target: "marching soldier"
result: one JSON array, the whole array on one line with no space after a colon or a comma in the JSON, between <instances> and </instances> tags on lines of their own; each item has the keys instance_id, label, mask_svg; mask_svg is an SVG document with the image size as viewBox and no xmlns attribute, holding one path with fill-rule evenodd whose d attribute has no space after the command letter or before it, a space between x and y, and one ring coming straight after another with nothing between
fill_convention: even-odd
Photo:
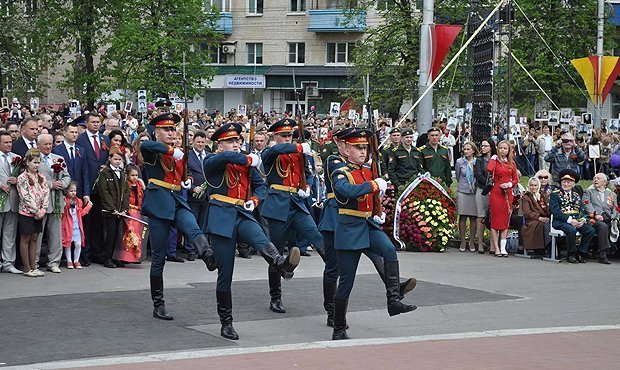
<instances>
[{"instance_id":1,"label":"marching soldier","mask_svg":"<svg viewBox=\"0 0 620 370\"><path fill-rule=\"evenodd\" d=\"M395 248L387 236L382 230L380 224L384 222L384 216L373 216L373 195L385 191L387 187L386 181L381 178L372 179L372 173L365 163L368 152L368 137L372 135L372 131L364 129L356 129L340 136L338 140L344 140L348 164L331 173L335 196L339 203L336 229L334 236L334 248L336 249L340 276L338 287L335 297L333 340L349 339L346 330L346 314L349 296L352 289L361 252L368 250L383 257L388 314L392 316L416 310L416 306L402 304L399 280L399 264Z\"/></svg>"},{"instance_id":2,"label":"marching soldier","mask_svg":"<svg viewBox=\"0 0 620 370\"><path fill-rule=\"evenodd\" d=\"M335 249L334 248L334 233L336 229L338 214L338 202L334 194L331 175L336 171L346 166L345 147L344 141L338 139L354 130L354 128L347 128L333 134L333 139L339 150L339 155L330 155L327 159L325 166L325 183L327 199L323 206L323 210L318 227L324 238L325 252L325 267L323 277L324 308L327 314L327 326L334 327L334 297L337 289L338 273L338 263ZM372 262L383 281L385 282L384 265L383 258L368 249L363 251ZM416 278L410 278L400 284L400 292L401 298L410 291L414 289L417 283Z\"/></svg>"},{"instance_id":3,"label":"marching soldier","mask_svg":"<svg viewBox=\"0 0 620 370\"><path fill-rule=\"evenodd\" d=\"M559 173L560 187L554 189L550 196L549 205L551 213L553 216L553 228L563 231L566 235L567 255L567 261L570 263L585 263L585 258L588 252L589 247L596 233L595 230L583 216L585 214L581 197L573 188L579 179L579 175L574 171L570 169L564 169ZM581 242L578 249L576 245L576 236L577 230L581 235Z\"/></svg>"},{"instance_id":4,"label":"marching soldier","mask_svg":"<svg viewBox=\"0 0 620 370\"><path fill-rule=\"evenodd\" d=\"M305 172L307 179L310 175L306 170L306 160L305 155L311 153L310 145L306 143L300 144L292 144L292 138L293 132L297 125L293 119L282 119L271 126L269 130L274 133L275 145L265 150L262 155L263 166L270 189L260 211L262 217L268 220L270 238L282 255L287 240L295 240L294 231L299 239L306 239L320 255L324 256L323 238L305 204L307 198L311 195L310 187L301 188L301 171ZM280 313L286 312L281 299L281 275L270 266L268 273L271 299L270 308L273 312Z\"/></svg>"},{"instance_id":5,"label":"marching soldier","mask_svg":"<svg viewBox=\"0 0 620 370\"><path fill-rule=\"evenodd\" d=\"M431 176L439 178L449 187L453 181L452 176L448 149L446 147L439 144L441 134L439 128L432 127L427 131L428 143L418 148L422 158L422 166L424 170L430 172Z\"/></svg>"},{"instance_id":6,"label":"marching soldier","mask_svg":"<svg viewBox=\"0 0 620 370\"><path fill-rule=\"evenodd\" d=\"M152 254L152 262L150 272L150 282L151 294L154 305L153 316L158 319L172 320L173 316L166 311L163 296L163 274L170 228L175 227L185 234L195 245L200 257L205 263L211 272L215 269L212 250L208 243L207 239L198 226L191 209L181 194L181 187L188 189L191 185L191 179L182 180L184 153L179 149L173 147L175 137L176 125L182 120L179 115L172 113L167 113L157 116L149 122L154 129L156 141L146 141L141 144L141 150L144 160L144 167L149 180L145 192L142 210L145 215L149 217L150 235Z\"/></svg>"},{"instance_id":7,"label":"marching soldier","mask_svg":"<svg viewBox=\"0 0 620 370\"><path fill-rule=\"evenodd\" d=\"M397 191L401 185L407 185L420 172L421 164L420 152L412 144L414 135L413 134L413 130L409 128L404 128L401 134L402 139L399 146L392 149L391 153L389 153L387 170L390 180Z\"/></svg>"},{"instance_id":8,"label":"marching soldier","mask_svg":"<svg viewBox=\"0 0 620 370\"><path fill-rule=\"evenodd\" d=\"M217 153L206 159L204 165L210 200L207 228L217 262L218 274L216 294L217 302L217 309L221 324L221 335L226 339L238 340L239 336L233 327L231 286L235 255L235 244L245 243L257 250L269 264L270 268L286 279L292 278L293 271L299 262L299 248L292 248L287 258L282 257L274 245L270 242L260 225L252 215L254 209L264 197L266 193L266 185L261 176L255 171L249 169L260 165L260 157L253 153L247 155L240 153L240 135L243 127L237 123L229 123L224 125L214 133L211 139L217 142ZM252 189L252 196L247 195L248 189Z\"/></svg>"}]
</instances>

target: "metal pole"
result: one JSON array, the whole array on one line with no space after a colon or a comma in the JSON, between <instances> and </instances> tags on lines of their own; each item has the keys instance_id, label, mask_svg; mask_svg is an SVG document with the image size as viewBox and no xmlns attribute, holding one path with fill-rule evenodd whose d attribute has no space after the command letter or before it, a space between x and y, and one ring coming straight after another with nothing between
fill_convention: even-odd
<instances>
[{"instance_id":1,"label":"metal pole","mask_svg":"<svg viewBox=\"0 0 620 370\"><path fill-rule=\"evenodd\" d=\"M432 83L431 62L432 49L431 38L431 32L434 22L434 0L423 0L423 22L420 31L420 46L419 79L419 95L422 95ZM423 98L418 105L418 133L426 133L428 129L432 126L433 92L431 89Z\"/></svg>"},{"instance_id":2,"label":"metal pole","mask_svg":"<svg viewBox=\"0 0 620 370\"><path fill-rule=\"evenodd\" d=\"M511 116L511 87L512 77L511 72L512 56L511 58L512 46L512 1L508 0L507 7L507 13L509 33L508 37L507 70L507 118L508 116L507 125L507 137L510 138L511 136L510 118ZM515 124L516 122L516 116L515 118Z\"/></svg>"},{"instance_id":3,"label":"metal pole","mask_svg":"<svg viewBox=\"0 0 620 370\"><path fill-rule=\"evenodd\" d=\"M598 20L597 43L598 71L599 81L596 81L597 93L595 95L596 101L594 104L596 108L593 115L593 128L601 128L601 123L602 97L598 93L601 90L598 85L600 82L600 77L602 69L603 46L604 36L604 24L605 20L604 15L604 0L598 0Z\"/></svg>"}]
</instances>

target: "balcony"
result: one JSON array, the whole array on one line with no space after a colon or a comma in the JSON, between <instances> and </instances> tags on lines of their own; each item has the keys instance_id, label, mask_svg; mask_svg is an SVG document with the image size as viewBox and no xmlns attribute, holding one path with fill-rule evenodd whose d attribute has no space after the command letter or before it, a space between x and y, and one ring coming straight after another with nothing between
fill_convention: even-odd
<instances>
[{"instance_id":1,"label":"balcony","mask_svg":"<svg viewBox=\"0 0 620 370\"><path fill-rule=\"evenodd\" d=\"M220 12L219 14L220 18L216 21L215 26L215 30L225 35L231 35L233 32L233 18L232 13L228 12Z\"/></svg>"},{"instance_id":2,"label":"balcony","mask_svg":"<svg viewBox=\"0 0 620 370\"><path fill-rule=\"evenodd\" d=\"M365 32L366 28L366 12L362 10L334 9L310 9L308 12L309 19L307 28L309 32L325 33L344 32Z\"/></svg>"}]
</instances>

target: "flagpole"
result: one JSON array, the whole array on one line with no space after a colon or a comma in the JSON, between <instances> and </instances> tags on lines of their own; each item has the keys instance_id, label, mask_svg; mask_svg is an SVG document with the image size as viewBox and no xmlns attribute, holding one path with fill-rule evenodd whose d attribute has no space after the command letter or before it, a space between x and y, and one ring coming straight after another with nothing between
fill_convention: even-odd
<instances>
[{"instance_id":1,"label":"flagpole","mask_svg":"<svg viewBox=\"0 0 620 370\"><path fill-rule=\"evenodd\" d=\"M601 81L602 64L603 54L604 28L605 17L604 12L605 5L604 4L604 0L598 0L598 20L597 43L597 56L598 61L597 66L598 70L597 77L598 81L595 81L595 85L596 91L595 96L596 100L595 105L596 109L593 115L593 125L594 129L601 128L601 121L602 97L601 95L602 89L600 85Z\"/></svg>"}]
</instances>

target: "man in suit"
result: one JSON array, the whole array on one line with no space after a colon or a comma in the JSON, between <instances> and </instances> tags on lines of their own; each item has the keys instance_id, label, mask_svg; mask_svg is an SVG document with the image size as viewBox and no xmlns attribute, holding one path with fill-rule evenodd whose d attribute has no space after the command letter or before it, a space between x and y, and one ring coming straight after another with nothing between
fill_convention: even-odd
<instances>
[{"instance_id":1,"label":"man in suit","mask_svg":"<svg viewBox=\"0 0 620 370\"><path fill-rule=\"evenodd\" d=\"M90 196L91 192L88 173L88 167L86 164L85 149L77 145L76 141L78 137L78 123L76 119L74 121L66 125L64 131L64 142L61 144L56 146L52 149L52 153L62 156L67 164L67 168L70 175L71 179L77 183L77 196L84 199L83 200L85 204L90 202Z\"/></svg>"},{"instance_id":2,"label":"man in suit","mask_svg":"<svg viewBox=\"0 0 620 370\"><path fill-rule=\"evenodd\" d=\"M611 248L610 239L610 226L613 218L617 213L617 201L616 194L607 187L609 183L607 177L604 173L598 173L594 176L592 185L584 191L583 198L584 207L585 211L590 217L594 217L595 221L593 225L597 235L599 257L598 262L602 264L611 264L607 257L607 251Z\"/></svg>"},{"instance_id":3,"label":"man in suit","mask_svg":"<svg viewBox=\"0 0 620 370\"><path fill-rule=\"evenodd\" d=\"M13 144L12 148L12 152L18 155L23 158L29 149L37 147L36 141L39 133L39 126L37 120L32 117L28 117L21 123L21 136Z\"/></svg>"},{"instance_id":4,"label":"man in suit","mask_svg":"<svg viewBox=\"0 0 620 370\"><path fill-rule=\"evenodd\" d=\"M197 221L198 225L202 230L206 229L207 202L206 197L206 189L202 186L205 182L205 177L203 163L206 158L208 153L206 149L206 135L204 131L200 130L194 134L193 146L189 152L188 165L188 170L189 176L193 179L192 188L188 195L188 203ZM190 241L186 239L186 248L188 252L188 261L195 261L196 254L196 250Z\"/></svg>"},{"instance_id":5,"label":"man in suit","mask_svg":"<svg viewBox=\"0 0 620 370\"><path fill-rule=\"evenodd\" d=\"M0 231L2 234L2 262L1 271L9 273L18 274L23 273L14 266L16 258L16 241L18 214L19 199L16 188L16 177L12 175L13 167L12 162L17 155L11 152L12 141L10 133L6 131L0 131L0 190L4 199L0 204Z\"/></svg>"},{"instance_id":6,"label":"man in suit","mask_svg":"<svg viewBox=\"0 0 620 370\"><path fill-rule=\"evenodd\" d=\"M64 209L64 197L63 190L67 188L72 180L65 165L60 172L55 173L52 166L56 166L60 163L64 163L64 159L59 155L51 153L53 144L53 137L49 134L41 134L38 138L37 143L38 147L41 152L41 163L39 167L39 172L45 176L48 185L50 189L48 206L46 214L42 219L43 227L43 231L47 233L48 259L47 269L54 273L61 273L59 267L62 254L61 235L61 216ZM43 233L40 233L37 243L37 264L41 248ZM60 209L60 213L54 212ZM57 200L60 204L55 204Z\"/></svg>"},{"instance_id":7,"label":"man in suit","mask_svg":"<svg viewBox=\"0 0 620 370\"><path fill-rule=\"evenodd\" d=\"M92 112L84 116L86 124L86 131L79 135L76 144L84 149L85 163L88 173L88 183L91 188L95 185L97 179L101 168L107 163L108 157L108 152L110 145L109 138L99 133L99 129L101 125L101 117L96 113ZM92 193L90 199L93 205L88 215L84 218L83 223L86 241L82 256L83 260L81 265L88 266L91 262L91 258L98 262L104 263L101 252L101 243L103 239L101 222L97 222L101 215L101 203L98 194Z\"/></svg>"}]
</instances>

